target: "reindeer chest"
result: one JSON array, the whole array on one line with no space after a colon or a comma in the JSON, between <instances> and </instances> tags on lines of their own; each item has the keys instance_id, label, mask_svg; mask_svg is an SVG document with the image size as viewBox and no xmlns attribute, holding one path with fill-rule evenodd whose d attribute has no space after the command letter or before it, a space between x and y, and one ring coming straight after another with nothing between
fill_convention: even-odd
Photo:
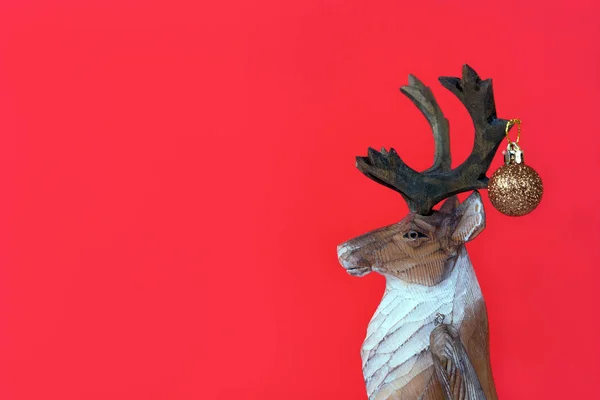
<instances>
[{"instance_id":1,"label":"reindeer chest","mask_svg":"<svg viewBox=\"0 0 600 400\"><path fill-rule=\"evenodd\" d=\"M473 285L477 285L474 291L480 293L470 262L465 252L461 252L450 275L436 286L426 286L415 284L408 284L394 277L387 277L386 291L382 300L369 325L366 338L362 347L363 372L369 396L388 383L401 387L421 372L433 364L428 350L430 333L435 328L435 320L438 313L445 316L445 322L460 327L464 314L465 303L475 300Z\"/></svg>"}]
</instances>

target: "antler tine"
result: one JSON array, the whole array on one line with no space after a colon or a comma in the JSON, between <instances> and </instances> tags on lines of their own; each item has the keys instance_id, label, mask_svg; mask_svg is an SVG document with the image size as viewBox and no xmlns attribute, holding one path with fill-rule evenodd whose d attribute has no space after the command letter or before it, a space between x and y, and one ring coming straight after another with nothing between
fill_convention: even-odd
<instances>
[{"instance_id":1,"label":"antler tine","mask_svg":"<svg viewBox=\"0 0 600 400\"><path fill-rule=\"evenodd\" d=\"M434 136L435 146L434 164L425 173L440 171L449 171L451 168L451 159L449 135L449 125L429 87L425 85L415 76L410 74L408 78L409 84L401 87L400 90L404 94L417 106L430 124Z\"/></svg>"},{"instance_id":2,"label":"antler tine","mask_svg":"<svg viewBox=\"0 0 600 400\"><path fill-rule=\"evenodd\" d=\"M508 120L497 118L492 83L492 79L481 80L477 73L468 65L463 65L462 79L451 77L440 77L439 81L459 99L468 111L473 121L475 129L475 137L473 150L469 156L461 165L456 168L459 176L465 175L469 180L478 180L481 184L481 188L486 188L488 179L485 175L497 150L505 136L505 131Z\"/></svg>"},{"instance_id":3,"label":"antler tine","mask_svg":"<svg viewBox=\"0 0 600 400\"><path fill-rule=\"evenodd\" d=\"M408 166L404 162L392 147L388 153L384 148L380 153L373 148L369 148L367 157L356 156L356 167L365 175L376 182L400 193L408 204L410 209L414 210L417 206L413 199L410 195L408 190L402 189L410 187L412 183L419 178L420 174Z\"/></svg>"}]
</instances>

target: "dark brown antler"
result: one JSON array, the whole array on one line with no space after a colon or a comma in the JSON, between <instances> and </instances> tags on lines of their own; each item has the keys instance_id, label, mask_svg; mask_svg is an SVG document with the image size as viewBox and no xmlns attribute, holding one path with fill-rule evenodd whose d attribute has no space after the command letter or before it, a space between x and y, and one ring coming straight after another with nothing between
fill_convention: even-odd
<instances>
[{"instance_id":1,"label":"dark brown antler","mask_svg":"<svg viewBox=\"0 0 600 400\"><path fill-rule=\"evenodd\" d=\"M422 172L415 171L404 163L392 147L389 152L383 149L380 153L369 147L367 157L357 157L357 168L369 178L400 193L407 202L410 210L423 215L429 214L434 206L442 200L458 193L473 190L487 188L488 179L486 173L497 150L505 135L507 120L497 119L491 79L481 80L475 71L468 65L464 65L462 79L450 77L439 78L442 85L455 94L467 109L473 121L475 129L475 137L473 150L467 159L455 169L451 169L448 123L437 103L430 89L413 76L409 74L409 84L400 89L421 111L431 125L436 145L434 163L432 167Z\"/></svg>"}]
</instances>

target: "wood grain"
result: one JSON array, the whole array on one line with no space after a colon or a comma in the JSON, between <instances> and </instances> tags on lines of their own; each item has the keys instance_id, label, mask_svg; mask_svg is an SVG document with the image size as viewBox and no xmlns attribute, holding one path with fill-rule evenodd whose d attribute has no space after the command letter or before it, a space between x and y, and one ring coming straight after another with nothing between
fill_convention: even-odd
<instances>
[{"instance_id":1,"label":"wood grain","mask_svg":"<svg viewBox=\"0 0 600 400\"><path fill-rule=\"evenodd\" d=\"M357 168L369 178L400 193L406 201L411 211L401 222L365 234L338 246L338 258L343 267L353 276L363 276L373 271L386 276L386 288L383 298L370 323L361 353L368 399L421 399L476 400L497 398L489 358L487 313L479 285L464 244L475 238L485 228L485 214L478 190L488 186L487 170L504 136L509 121L497 118L491 79L482 80L472 68L465 64L461 78L441 77L440 82L460 100L473 120L475 135L473 150L466 160L455 168L451 167L449 125L430 89L414 76L410 75L408 84L400 89L421 111L431 126L435 142L434 164L421 173L407 166L394 149L377 151L369 147L367 157L357 157ZM476 190L460 205L455 194ZM445 198L449 198L438 211L432 208Z\"/></svg>"},{"instance_id":2,"label":"wood grain","mask_svg":"<svg viewBox=\"0 0 600 400\"><path fill-rule=\"evenodd\" d=\"M368 399L454 399L445 393L437 375L431 347L431 335L436 328L436 320L442 316L443 321L456 335L454 344L461 356L468 357L474 375L470 377L471 387L480 387L487 399L496 399L496 394L489 361L487 316L482 294L464 244L477 236L485 228L485 213L480 195L476 191L461 204L452 196L440 209L427 216L411 213L400 222L374 231L351 240L337 247L340 262L351 275L362 276L374 271L386 276L386 291L369 325L361 353ZM460 398L468 399L466 391Z\"/></svg>"},{"instance_id":3,"label":"wood grain","mask_svg":"<svg viewBox=\"0 0 600 400\"><path fill-rule=\"evenodd\" d=\"M408 85L402 87L401 91L414 103L425 116L432 128L436 146L433 166L421 173L407 166L393 147L388 151L384 149L380 152L369 147L367 157L356 157L357 168L366 176L375 181L400 193L408 204L410 210L421 215L429 215L434 206L444 199L462 192L487 188L488 180L486 173L497 150L505 136L505 131L508 120L497 118L491 79L481 80L478 74L469 65L463 65L462 78L452 77L439 77L440 83L460 100L471 116L475 130L474 148L465 161L455 168L451 170L451 161L448 128L448 123L434 97L430 89L415 77L410 75Z\"/></svg>"}]
</instances>

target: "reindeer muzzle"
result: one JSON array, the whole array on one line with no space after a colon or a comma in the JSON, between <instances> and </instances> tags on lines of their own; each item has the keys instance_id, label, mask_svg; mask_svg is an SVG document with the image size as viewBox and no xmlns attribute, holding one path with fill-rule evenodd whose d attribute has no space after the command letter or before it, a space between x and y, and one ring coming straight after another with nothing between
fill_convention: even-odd
<instances>
[{"instance_id":1,"label":"reindeer muzzle","mask_svg":"<svg viewBox=\"0 0 600 400\"><path fill-rule=\"evenodd\" d=\"M360 255L359 249L353 249L345 243L338 246L337 250L338 254L338 259L340 263L347 271L351 276L355 276L360 277L364 276L371 272L372 268L370 262Z\"/></svg>"}]
</instances>

